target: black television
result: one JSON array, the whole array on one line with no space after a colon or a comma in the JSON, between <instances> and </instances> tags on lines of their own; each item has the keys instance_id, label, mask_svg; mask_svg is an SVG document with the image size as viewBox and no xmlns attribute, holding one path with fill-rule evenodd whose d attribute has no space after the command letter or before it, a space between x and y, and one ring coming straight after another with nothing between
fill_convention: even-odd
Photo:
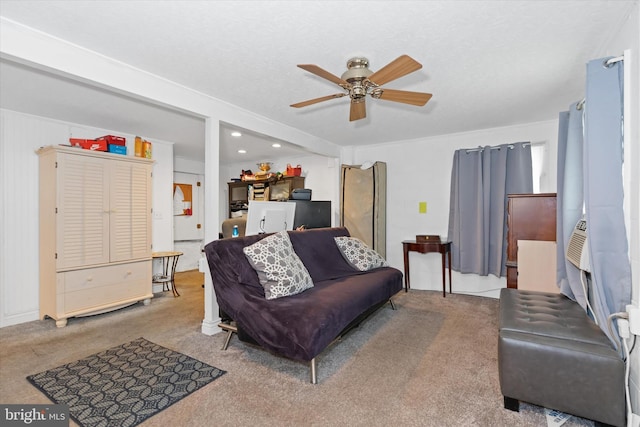
<instances>
[{"instance_id":1,"label":"black television","mask_svg":"<svg viewBox=\"0 0 640 427\"><path fill-rule=\"evenodd\" d=\"M307 229L331 227L331 201L318 201L296 200L288 200L288 203L295 203L296 205L294 220L294 229L303 226Z\"/></svg>"}]
</instances>

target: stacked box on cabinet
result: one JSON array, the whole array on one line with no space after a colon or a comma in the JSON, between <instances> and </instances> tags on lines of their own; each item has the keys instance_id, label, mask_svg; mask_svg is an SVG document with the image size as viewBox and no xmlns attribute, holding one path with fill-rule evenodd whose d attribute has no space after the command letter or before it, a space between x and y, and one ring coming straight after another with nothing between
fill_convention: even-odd
<instances>
[{"instance_id":1,"label":"stacked box on cabinet","mask_svg":"<svg viewBox=\"0 0 640 427\"><path fill-rule=\"evenodd\" d=\"M108 144L108 152L122 155L126 155L127 153L127 147L123 145Z\"/></svg>"},{"instance_id":2,"label":"stacked box on cabinet","mask_svg":"<svg viewBox=\"0 0 640 427\"><path fill-rule=\"evenodd\" d=\"M106 135L95 139L98 141L104 141L108 144L114 145L125 146L126 144L126 139L127 138L118 136L110 135Z\"/></svg>"},{"instance_id":3,"label":"stacked box on cabinet","mask_svg":"<svg viewBox=\"0 0 640 427\"><path fill-rule=\"evenodd\" d=\"M96 141L104 141L107 145L107 151L117 154L127 155L126 138L118 136L110 135L106 135L96 139Z\"/></svg>"},{"instance_id":4,"label":"stacked box on cabinet","mask_svg":"<svg viewBox=\"0 0 640 427\"><path fill-rule=\"evenodd\" d=\"M72 146L93 151L106 151L108 150L106 141L101 141L89 139L71 138L69 139L71 146Z\"/></svg>"},{"instance_id":5,"label":"stacked box on cabinet","mask_svg":"<svg viewBox=\"0 0 640 427\"><path fill-rule=\"evenodd\" d=\"M95 139L69 138L71 146L80 147L84 149L96 151L107 151L113 153L127 155L126 138L112 135L106 135Z\"/></svg>"}]
</instances>

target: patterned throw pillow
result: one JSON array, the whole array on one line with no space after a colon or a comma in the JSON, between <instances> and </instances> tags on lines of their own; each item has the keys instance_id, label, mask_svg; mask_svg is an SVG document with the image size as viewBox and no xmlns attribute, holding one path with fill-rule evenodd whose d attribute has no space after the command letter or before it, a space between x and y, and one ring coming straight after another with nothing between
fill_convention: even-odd
<instances>
[{"instance_id":1,"label":"patterned throw pillow","mask_svg":"<svg viewBox=\"0 0 640 427\"><path fill-rule=\"evenodd\" d=\"M313 282L305 266L295 252L286 231L282 231L265 238L249 246L243 248L246 257L257 273L260 281L265 291L265 297L269 300L300 293L307 289L313 287Z\"/></svg>"},{"instance_id":2,"label":"patterned throw pillow","mask_svg":"<svg viewBox=\"0 0 640 427\"><path fill-rule=\"evenodd\" d=\"M360 271L365 271L376 268L389 266L388 265L387 261L374 250L368 247L364 242L357 238L351 237L341 236L335 238L336 243L345 259L353 266Z\"/></svg>"}]
</instances>

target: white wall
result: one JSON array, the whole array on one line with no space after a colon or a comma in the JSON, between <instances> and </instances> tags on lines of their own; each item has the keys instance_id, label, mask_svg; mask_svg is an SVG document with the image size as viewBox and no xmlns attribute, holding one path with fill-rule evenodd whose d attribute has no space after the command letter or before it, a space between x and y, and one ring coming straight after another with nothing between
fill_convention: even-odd
<instances>
[{"instance_id":1,"label":"white wall","mask_svg":"<svg viewBox=\"0 0 640 427\"><path fill-rule=\"evenodd\" d=\"M3 206L0 227L1 242L0 253L0 327L38 319L39 309L38 229L38 157L35 152L39 147L49 145L68 144L68 137L95 138L103 135L112 134L126 137L128 142L133 140L134 136L112 130L101 129L24 114L2 109L0 113L2 121L2 132L0 140L1 177L0 186ZM154 250L172 250L173 246L171 206L171 191L173 163L173 143L153 140L153 154L155 162L153 169L153 212L168 212L162 218L154 219L152 243ZM169 176L169 187L166 187L166 176Z\"/></svg>"},{"instance_id":2,"label":"white wall","mask_svg":"<svg viewBox=\"0 0 640 427\"><path fill-rule=\"evenodd\" d=\"M205 163L200 161L196 161L179 157L174 157L174 172L181 172L201 175L205 175Z\"/></svg>"},{"instance_id":3,"label":"white wall","mask_svg":"<svg viewBox=\"0 0 640 427\"><path fill-rule=\"evenodd\" d=\"M39 318L39 283L38 256L39 252L38 199L38 157L35 150L54 141L67 141L69 136L69 126L59 122L45 121L33 117L0 110L1 125L0 148L0 206L0 306L0 327L33 320Z\"/></svg>"},{"instance_id":4,"label":"white wall","mask_svg":"<svg viewBox=\"0 0 640 427\"><path fill-rule=\"evenodd\" d=\"M164 143L153 139L153 158L155 162L153 169L153 221L152 225L153 245L153 251L173 251L173 218L172 214L173 204L173 143Z\"/></svg>"},{"instance_id":5,"label":"white wall","mask_svg":"<svg viewBox=\"0 0 640 427\"><path fill-rule=\"evenodd\" d=\"M387 163L387 259L392 266L404 271L403 262L402 240L415 239L416 234L432 234L447 236L448 225L451 171L455 149L527 141L546 144L546 152L544 181L541 188L541 192L556 192L557 120L514 126L475 131L373 146L353 147L354 163L360 164L366 161L382 161ZM411 287L417 289L442 290L441 260L439 254L426 254L410 253ZM453 272L453 292L498 297L499 289L506 286L506 279L493 276L484 277ZM427 214L419 214L418 207L420 201L427 202Z\"/></svg>"}]
</instances>

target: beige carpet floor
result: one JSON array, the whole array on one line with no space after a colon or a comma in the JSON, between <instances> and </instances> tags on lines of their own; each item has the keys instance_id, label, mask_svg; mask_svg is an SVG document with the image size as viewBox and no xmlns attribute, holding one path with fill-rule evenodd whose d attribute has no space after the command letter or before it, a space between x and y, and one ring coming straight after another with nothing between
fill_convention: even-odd
<instances>
[{"instance_id":1,"label":"beige carpet floor","mask_svg":"<svg viewBox=\"0 0 640 427\"><path fill-rule=\"evenodd\" d=\"M26 381L25 376L61 365L140 337L188 355L227 371L225 375L143 423L148 426L547 426L543 408L523 403L520 413L505 410L499 387L497 367L497 299L455 294L442 298L441 292L413 290L395 296L397 311L386 306L318 357L318 385L309 384L308 365L277 357L233 337L228 350L222 351L225 335L206 336L200 332L203 310L203 275L195 271L177 274L177 286L182 296L174 298L170 292L156 294L149 307L138 304L111 313L69 320L67 328L56 328L53 320L36 321L0 329L0 403L49 403L46 397ZM565 426L592 426L592 421L572 417Z\"/></svg>"}]
</instances>

